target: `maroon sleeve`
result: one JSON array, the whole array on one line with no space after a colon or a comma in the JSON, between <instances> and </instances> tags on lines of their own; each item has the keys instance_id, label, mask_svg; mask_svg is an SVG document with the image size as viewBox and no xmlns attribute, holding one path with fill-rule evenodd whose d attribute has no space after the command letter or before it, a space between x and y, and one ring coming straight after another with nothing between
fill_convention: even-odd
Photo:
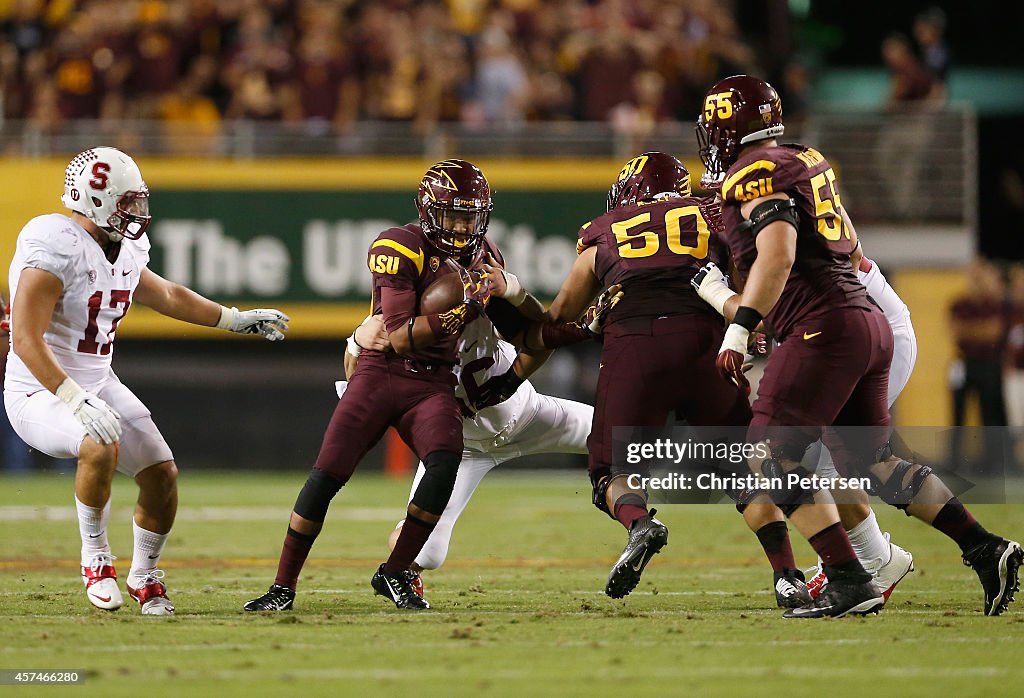
<instances>
[{"instance_id":1,"label":"maroon sleeve","mask_svg":"<svg viewBox=\"0 0 1024 698\"><path fill-rule=\"evenodd\" d=\"M423 272L425 256L420 238L402 228L393 228L384 231L374 240L368 251L368 267L373 276L375 288L388 287L414 290Z\"/></svg>"},{"instance_id":2,"label":"maroon sleeve","mask_svg":"<svg viewBox=\"0 0 1024 698\"><path fill-rule=\"evenodd\" d=\"M383 313L385 326L389 334L403 327L411 317L415 317L417 297L414 289L401 289L389 286L385 286L380 289L381 308Z\"/></svg>"}]
</instances>

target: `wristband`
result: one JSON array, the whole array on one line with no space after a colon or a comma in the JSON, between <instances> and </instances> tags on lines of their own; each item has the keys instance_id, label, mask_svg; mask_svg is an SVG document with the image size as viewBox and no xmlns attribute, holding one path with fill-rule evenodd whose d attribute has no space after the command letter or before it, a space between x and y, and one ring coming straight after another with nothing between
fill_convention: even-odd
<instances>
[{"instance_id":1,"label":"wristband","mask_svg":"<svg viewBox=\"0 0 1024 698\"><path fill-rule=\"evenodd\" d=\"M54 392L57 397L70 406L75 400L84 390L71 378L67 377L58 387Z\"/></svg>"},{"instance_id":2,"label":"wristband","mask_svg":"<svg viewBox=\"0 0 1024 698\"><path fill-rule=\"evenodd\" d=\"M721 353L726 350L731 350L736 352L742 356L746 354L747 346L750 332L744 326L734 323L728 325L719 353Z\"/></svg>"},{"instance_id":3,"label":"wristband","mask_svg":"<svg viewBox=\"0 0 1024 698\"><path fill-rule=\"evenodd\" d=\"M216 328L230 331L233 325L238 312L238 308L234 307L229 308L225 306L221 306L219 319L215 326Z\"/></svg>"},{"instance_id":4,"label":"wristband","mask_svg":"<svg viewBox=\"0 0 1024 698\"><path fill-rule=\"evenodd\" d=\"M732 297L738 294L726 285L716 285L718 286L710 290L706 290L698 291L698 293L703 300L710 305L721 315L725 316L725 303Z\"/></svg>"},{"instance_id":5,"label":"wristband","mask_svg":"<svg viewBox=\"0 0 1024 698\"><path fill-rule=\"evenodd\" d=\"M753 332L762 319L762 315L756 310L748 306L740 306L737 310L733 319L733 324L739 325L745 328L749 332Z\"/></svg>"},{"instance_id":6,"label":"wristband","mask_svg":"<svg viewBox=\"0 0 1024 698\"><path fill-rule=\"evenodd\" d=\"M346 339L347 346L345 351L352 356L358 358L362 350L362 348L355 339L355 331Z\"/></svg>"},{"instance_id":7,"label":"wristband","mask_svg":"<svg viewBox=\"0 0 1024 698\"><path fill-rule=\"evenodd\" d=\"M516 307L520 306L526 299L527 295L527 291L523 288L516 275L507 271L502 273L504 274L506 283L506 290L502 297L504 299Z\"/></svg>"}]
</instances>

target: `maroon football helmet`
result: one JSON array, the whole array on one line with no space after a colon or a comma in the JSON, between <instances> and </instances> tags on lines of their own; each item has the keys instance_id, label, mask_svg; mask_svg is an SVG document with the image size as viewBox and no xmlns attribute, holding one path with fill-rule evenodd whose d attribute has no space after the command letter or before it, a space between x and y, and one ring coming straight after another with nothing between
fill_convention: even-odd
<instances>
[{"instance_id":1,"label":"maroon football helmet","mask_svg":"<svg viewBox=\"0 0 1024 698\"><path fill-rule=\"evenodd\" d=\"M737 159L739 151L743 145L760 140L777 137L784 133L781 103L778 93L769 83L750 75L736 75L720 81L711 87L704 100L704 109L698 119L696 127L700 156L707 170L705 177L712 181L720 178Z\"/></svg>"},{"instance_id":2,"label":"maroon football helmet","mask_svg":"<svg viewBox=\"0 0 1024 698\"><path fill-rule=\"evenodd\" d=\"M686 196L690 196L690 176L686 167L676 158L663 152L651 151L642 154L628 161L621 169L616 180L610 188L607 197L606 211L655 198L658 194L672 193Z\"/></svg>"},{"instance_id":3,"label":"maroon football helmet","mask_svg":"<svg viewBox=\"0 0 1024 698\"><path fill-rule=\"evenodd\" d=\"M456 258L474 255L479 249L488 226L490 214L493 208L490 188L486 178L478 167L467 161L458 159L450 159L436 163L430 167L421 180L416 199L416 204L422 229L433 244L442 252Z\"/></svg>"}]
</instances>

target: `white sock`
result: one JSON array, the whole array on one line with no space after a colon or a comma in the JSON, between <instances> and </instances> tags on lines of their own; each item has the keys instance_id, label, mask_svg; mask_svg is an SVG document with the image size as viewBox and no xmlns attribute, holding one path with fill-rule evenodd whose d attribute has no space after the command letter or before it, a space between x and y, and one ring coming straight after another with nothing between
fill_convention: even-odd
<instances>
[{"instance_id":1,"label":"white sock","mask_svg":"<svg viewBox=\"0 0 1024 698\"><path fill-rule=\"evenodd\" d=\"M81 554L81 566L88 566L95 555L101 553L110 553L107 530L111 504L109 498L103 508L90 507L83 503L75 496L77 515L82 543Z\"/></svg>"},{"instance_id":2,"label":"white sock","mask_svg":"<svg viewBox=\"0 0 1024 698\"><path fill-rule=\"evenodd\" d=\"M870 511L868 517L848 532L851 545L858 559L867 571L873 574L890 561L891 557L891 549L889 543L880 530L874 512Z\"/></svg>"},{"instance_id":3,"label":"white sock","mask_svg":"<svg viewBox=\"0 0 1024 698\"><path fill-rule=\"evenodd\" d=\"M169 535L152 532L142 528L133 519L133 527L134 549L131 567L127 581L128 585L136 589L147 574L157 568L159 560Z\"/></svg>"}]
</instances>

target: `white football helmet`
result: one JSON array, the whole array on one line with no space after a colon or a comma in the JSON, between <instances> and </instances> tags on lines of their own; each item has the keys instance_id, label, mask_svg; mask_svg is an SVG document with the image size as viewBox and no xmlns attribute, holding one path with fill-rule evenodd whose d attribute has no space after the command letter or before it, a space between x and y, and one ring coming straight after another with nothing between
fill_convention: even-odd
<instances>
[{"instance_id":1,"label":"white football helmet","mask_svg":"<svg viewBox=\"0 0 1024 698\"><path fill-rule=\"evenodd\" d=\"M115 148L102 146L83 151L74 157L66 168L62 202L68 208L85 216L105 231L112 241L117 242L123 238L138 239L144 234L151 220L149 209L149 192L138 166L130 156Z\"/></svg>"}]
</instances>

